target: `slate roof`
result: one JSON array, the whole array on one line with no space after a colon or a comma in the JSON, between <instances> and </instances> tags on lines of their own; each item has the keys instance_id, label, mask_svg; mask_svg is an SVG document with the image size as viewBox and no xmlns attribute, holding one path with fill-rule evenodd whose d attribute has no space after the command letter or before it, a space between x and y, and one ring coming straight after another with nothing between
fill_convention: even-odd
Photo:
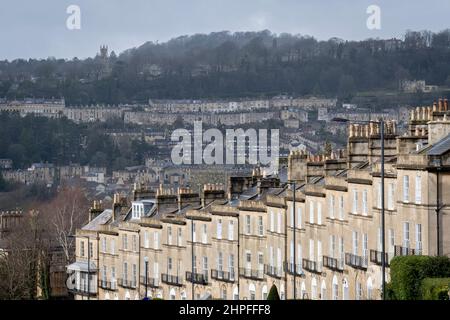
<instances>
[{"instance_id":1,"label":"slate roof","mask_svg":"<svg viewBox=\"0 0 450 320\"><path fill-rule=\"evenodd\" d=\"M429 156L440 156L444 154L449 151L450 151L450 134L449 134L444 138L442 139L431 147L428 151L427 154Z\"/></svg>"}]
</instances>

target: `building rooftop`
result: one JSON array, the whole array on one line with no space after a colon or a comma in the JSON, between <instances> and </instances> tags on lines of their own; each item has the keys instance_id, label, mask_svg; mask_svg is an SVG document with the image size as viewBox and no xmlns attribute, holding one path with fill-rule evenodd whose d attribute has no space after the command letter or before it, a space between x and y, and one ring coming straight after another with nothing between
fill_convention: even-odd
<instances>
[{"instance_id":1,"label":"building rooftop","mask_svg":"<svg viewBox=\"0 0 450 320\"><path fill-rule=\"evenodd\" d=\"M440 156L444 154L449 151L450 151L450 134L447 135L447 136L432 146L431 147L428 151L427 154L429 156Z\"/></svg>"}]
</instances>

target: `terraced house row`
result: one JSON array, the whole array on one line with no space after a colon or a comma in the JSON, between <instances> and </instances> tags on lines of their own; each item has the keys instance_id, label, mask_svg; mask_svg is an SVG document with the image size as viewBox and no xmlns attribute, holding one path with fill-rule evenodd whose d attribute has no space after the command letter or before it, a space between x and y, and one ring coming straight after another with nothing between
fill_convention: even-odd
<instances>
[{"instance_id":1,"label":"terraced house row","mask_svg":"<svg viewBox=\"0 0 450 320\"><path fill-rule=\"evenodd\" d=\"M283 174L264 176L257 167L251 175L230 178L226 189L219 185L204 185L201 195L188 188L150 190L137 185L129 199L116 194L112 208L106 210L96 201L90 212L90 222L76 233L76 262L68 266L69 284L77 299L141 299L147 297L170 299L265 299L272 284L276 285L282 299L381 299L381 275L381 151L380 128L375 122L368 125L350 124L347 148L324 155L312 155L300 152L291 153L287 162L287 178ZM396 255L450 255L450 218L449 213L450 191L450 114L447 101L441 100L430 107L420 107L412 111L407 131L399 133L395 121L385 121L385 238L387 263ZM389 282L389 264L386 277Z\"/></svg>"}]
</instances>

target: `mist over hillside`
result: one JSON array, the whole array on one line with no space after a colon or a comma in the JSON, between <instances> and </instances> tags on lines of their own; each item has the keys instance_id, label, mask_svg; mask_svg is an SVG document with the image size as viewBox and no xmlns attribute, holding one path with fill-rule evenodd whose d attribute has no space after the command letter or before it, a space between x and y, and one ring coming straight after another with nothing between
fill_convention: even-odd
<instances>
[{"instance_id":1,"label":"mist over hillside","mask_svg":"<svg viewBox=\"0 0 450 320\"><path fill-rule=\"evenodd\" d=\"M69 60L60 59L0 61L0 96L9 99L18 99L26 97L65 97L67 105L145 103L151 98L189 99L212 98L234 98L248 96L271 96L279 94L334 96L341 98L350 98L357 92L373 90L397 89L400 79L422 79L434 85L450 85L450 31L446 30L438 33L406 31L404 39L370 39L363 41L347 41L335 38L323 42L309 36L287 34L274 34L267 30L259 32L241 32L231 33L226 31L178 37L164 43L148 42L139 47L127 50L118 55L108 47L102 47L96 57L80 60L76 58Z\"/></svg>"}]
</instances>

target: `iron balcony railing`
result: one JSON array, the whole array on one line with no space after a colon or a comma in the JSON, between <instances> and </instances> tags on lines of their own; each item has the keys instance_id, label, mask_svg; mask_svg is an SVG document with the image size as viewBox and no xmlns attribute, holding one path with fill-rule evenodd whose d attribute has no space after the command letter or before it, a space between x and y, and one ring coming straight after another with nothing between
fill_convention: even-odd
<instances>
[{"instance_id":1,"label":"iron balcony railing","mask_svg":"<svg viewBox=\"0 0 450 320\"><path fill-rule=\"evenodd\" d=\"M304 269L312 273L322 273L321 263L307 259L303 259L303 263L302 264Z\"/></svg>"},{"instance_id":2,"label":"iron balcony railing","mask_svg":"<svg viewBox=\"0 0 450 320\"><path fill-rule=\"evenodd\" d=\"M382 265L382 252L380 251L374 250L370 250L370 262L371 262L377 265ZM388 266L390 265L390 261L392 258L393 254L391 253L385 252L385 265Z\"/></svg>"},{"instance_id":3,"label":"iron balcony railing","mask_svg":"<svg viewBox=\"0 0 450 320\"><path fill-rule=\"evenodd\" d=\"M226 271L212 269L211 272L211 278L219 281L230 282L230 283L235 282L235 273Z\"/></svg>"},{"instance_id":4,"label":"iron balcony railing","mask_svg":"<svg viewBox=\"0 0 450 320\"><path fill-rule=\"evenodd\" d=\"M135 289L137 287L137 283L136 280L120 279L118 279L119 286L123 287L124 288L128 288Z\"/></svg>"},{"instance_id":5,"label":"iron balcony railing","mask_svg":"<svg viewBox=\"0 0 450 320\"><path fill-rule=\"evenodd\" d=\"M187 271L186 274L186 281L190 281L189 282L198 284L207 285L208 283L208 273L206 270L205 273L194 273Z\"/></svg>"},{"instance_id":6,"label":"iron balcony railing","mask_svg":"<svg viewBox=\"0 0 450 320\"><path fill-rule=\"evenodd\" d=\"M368 266L368 261L367 256L360 256L349 253L346 253L345 256L345 264L356 269L366 270Z\"/></svg>"},{"instance_id":7,"label":"iron balcony railing","mask_svg":"<svg viewBox=\"0 0 450 320\"><path fill-rule=\"evenodd\" d=\"M112 281L100 280L99 285L99 287L105 290L109 290L112 291L117 290L117 281L115 280Z\"/></svg>"},{"instance_id":8,"label":"iron balcony railing","mask_svg":"<svg viewBox=\"0 0 450 320\"><path fill-rule=\"evenodd\" d=\"M412 248L395 245L394 248L394 256L403 256L418 255L422 255L421 250L412 249Z\"/></svg>"},{"instance_id":9,"label":"iron balcony railing","mask_svg":"<svg viewBox=\"0 0 450 320\"><path fill-rule=\"evenodd\" d=\"M171 285L178 286L182 286L183 284L183 280L181 276L177 276L166 274L161 274L161 281L164 283Z\"/></svg>"},{"instance_id":10,"label":"iron balcony railing","mask_svg":"<svg viewBox=\"0 0 450 320\"><path fill-rule=\"evenodd\" d=\"M147 280L146 277L145 276L141 276L140 278L140 282L141 286L145 286L147 281L147 286L153 288L159 288L160 286L160 279L158 278L153 278L147 277Z\"/></svg>"},{"instance_id":11,"label":"iron balcony railing","mask_svg":"<svg viewBox=\"0 0 450 320\"><path fill-rule=\"evenodd\" d=\"M255 270L247 268L240 268L240 273L239 273L242 277L255 280L263 280L264 278L264 271L263 269L259 270Z\"/></svg>"},{"instance_id":12,"label":"iron balcony railing","mask_svg":"<svg viewBox=\"0 0 450 320\"><path fill-rule=\"evenodd\" d=\"M264 271L266 275L276 278L281 278L283 274L282 269L274 266L269 265L265 265L264 267Z\"/></svg>"},{"instance_id":13,"label":"iron balcony railing","mask_svg":"<svg viewBox=\"0 0 450 320\"><path fill-rule=\"evenodd\" d=\"M323 256L323 266L331 270L341 272L344 270L344 265L342 260L340 259L335 258L327 256Z\"/></svg>"},{"instance_id":14,"label":"iron balcony railing","mask_svg":"<svg viewBox=\"0 0 450 320\"><path fill-rule=\"evenodd\" d=\"M92 285L90 286L89 291L87 285L88 284L81 284L77 286L76 286L73 288L69 288L69 290L68 291L74 294L86 296L96 296L97 294L97 290L96 286Z\"/></svg>"},{"instance_id":15,"label":"iron balcony railing","mask_svg":"<svg viewBox=\"0 0 450 320\"><path fill-rule=\"evenodd\" d=\"M305 273L303 273L302 264L297 264L285 262L284 265L284 271L291 275L294 275L294 271L296 276L301 276Z\"/></svg>"}]
</instances>

